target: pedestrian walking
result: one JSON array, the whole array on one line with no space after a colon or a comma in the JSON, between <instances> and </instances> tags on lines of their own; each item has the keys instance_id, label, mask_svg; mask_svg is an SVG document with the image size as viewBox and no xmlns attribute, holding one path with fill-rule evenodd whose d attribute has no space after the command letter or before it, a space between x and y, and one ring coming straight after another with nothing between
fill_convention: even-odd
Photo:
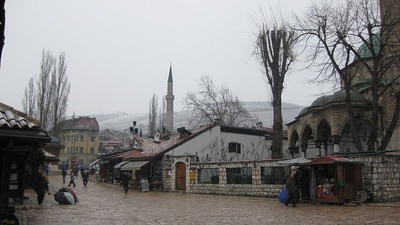
<instances>
[{"instance_id":1,"label":"pedestrian walking","mask_svg":"<svg viewBox=\"0 0 400 225\"><path fill-rule=\"evenodd\" d=\"M46 192L49 194L50 194L48 184L48 180L44 173L40 173L34 187L35 192L36 190L37 196L37 200L39 205L42 205Z\"/></svg>"},{"instance_id":2,"label":"pedestrian walking","mask_svg":"<svg viewBox=\"0 0 400 225\"><path fill-rule=\"evenodd\" d=\"M76 186L76 185L74 181L75 179L75 175L73 171L71 171L70 176L70 181L68 186L69 188L72 183L75 188Z\"/></svg>"},{"instance_id":3,"label":"pedestrian walking","mask_svg":"<svg viewBox=\"0 0 400 225\"><path fill-rule=\"evenodd\" d=\"M297 195L296 187L293 174L291 174L287 180L285 185L288 191L288 195L289 195L286 201L285 205L288 206L289 202L290 204L291 202L293 207L297 207L296 204L296 193Z\"/></svg>"},{"instance_id":4,"label":"pedestrian walking","mask_svg":"<svg viewBox=\"0 0 400 225\"><path fill-rule=\"evenodd\" d=\"M79 170L81 174L82 179L84 174L84 173L86 169L83 165L80 165Z\"/></svg>"},{"instance_id":5,"label":"pedestrian walking","mask_svg":"<svg viewBox=\"0 0 400 225\"><path fill-rule=\"evenodd\" d=\"M61 173L63 177L63 184L65 184L66 180L67 171L64 169L61 171Z\"/></svg>"},{"instance_id":6,"label":"pedestrian walking","mask_svg":"<svg viewBox=\"0 0 400 225\"><path fill-rule=\"evenodd\" d=\"M124 186L125 195L126 194L127 194L129 186L129 182L132 176L133 175L129 172L124 172L122 175L122 182Z\"/></svg>"},{"instance_id":7,"label":"pedestrian walking","mask_svg":"<svg viewBox=\"0 0 400 225\"><path fill-rule=\"evenodd\" d=\"M84 171L81 175L83 179L83 183L84 187L86 187L88 182L89 176L89 175L88 171Z\"/></svg>"}]
</instances>

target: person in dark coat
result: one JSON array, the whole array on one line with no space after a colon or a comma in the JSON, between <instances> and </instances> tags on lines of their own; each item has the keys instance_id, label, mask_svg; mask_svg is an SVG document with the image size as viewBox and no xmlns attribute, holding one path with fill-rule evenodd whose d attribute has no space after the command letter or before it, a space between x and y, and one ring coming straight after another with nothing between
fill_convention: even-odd
<instances>
[{"instance_id":1,"label":"person in dark coat","mask_svg":"<svg viewBox=\"0 0 400 225\"><path fill-rule=\"evenodd\" d=\"M289 203L293 203L292 204L293 207L297 207L296 204L296 196L297 190L296 192L296 187L294 179L294 175L292 173L287 180L285 185L286 185L287 190L289 195L285 204L287 207Z\"/></svg>"},{"instance_id":2,"label":"person in dark coat","mask_svg":"<svg viewBox=\"0 0 400 225\"><path fill-rule=\"evenodd\" d=\"M88 182L89 176L89 175L88 171L84 171L81 175L82 175L83 183L84 187L86 187Z\"/></svg>"},{"instance_id":3,"label":"person in dark coat","mask_svg":"<svg viewBox=\"0 0 400 225\"><path fill-rule=\"evenodd\" d=\"M64 168L61 172L61 173L63 177L63 184L65 184L67 172Z\"/></svg>"},{"instance_id":4,"label":"person in dark coat","mask_svg":"<svg viewBox=\"0 0 400 225\"><path fill-rule=\"evenodd\" d=\"M35 184L34 189L36 191L37 195L37 200L39 205L42 205L44 198L44 197L47 191L49 193L48 181L46 176L42 173L40 173L38 177L38 179Z\"/></svg>"},{"instance_id":5,"label":"person in dark coat","mask_svg":"<svg viewBox=\"0 0 400 225\"><path fill-rule=\"evenodd\" d=\"M79 168L81 175L82 179L83 178L85 170L86 170L84 166L82 165L80 165L80 170Z\"/></svg>"},{"instance_id":6,"label":"person in dark coat","mask_svg":"<svg viewBox=\"0 0 400 225\"><path fill-rule=\"evenodd\" d=\"M130 172L124 172L122 175L122 182L124 186L125 195L126 194L127 194L129 186L129 183L131 179L132 175Z\"/></svg>"}]
</instances>

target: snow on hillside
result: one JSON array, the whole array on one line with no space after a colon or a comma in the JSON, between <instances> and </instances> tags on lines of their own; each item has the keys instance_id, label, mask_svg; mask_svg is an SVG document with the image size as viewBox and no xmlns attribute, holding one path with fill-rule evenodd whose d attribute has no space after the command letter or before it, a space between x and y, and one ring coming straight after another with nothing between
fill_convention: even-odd
<instances>
[{"instance_id":1,"label":"snow on hillside","mask_svg":"<svg viewBox=\"0 0 400 225\"><path fill-rule=\"evenodd\" d=\"M137 121L137 128L141 129L145 132L148 126L148 113L137 113L133 114L121 113L112 113L108 114L91 115L97 118L99 125L101 130L106 129L122 130L127 129L132 126L132 121ZM263 102L260 101L256 102L244 102L245 107L252 116L253 114L258 121L263 123L264 127L272 127L273 121L273 110L272 106L270 102ZM283 103L282 109L283 119L283 124L286 124L294 120L295 118L304 107L298 105L287 103ZM190 117L190 113L182 111L180 112L175 112L174 119L175 128L176 127L188 126L188 121Z\"/></svg>"}]
</instances>

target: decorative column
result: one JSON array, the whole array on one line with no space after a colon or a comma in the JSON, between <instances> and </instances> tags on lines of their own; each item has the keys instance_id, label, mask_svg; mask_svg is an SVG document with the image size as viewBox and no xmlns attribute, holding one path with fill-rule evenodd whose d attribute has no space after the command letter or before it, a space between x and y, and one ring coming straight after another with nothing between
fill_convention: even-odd
<instances>
[{"instance_id":1,"label":"decorative column","mask_svg":"<svg viewBox=\"0 0 400 225\"><path fill-rule=\"evenodd\" d=\"M332 135L332 138L334 146L334 153L339 153L340 151L339 145L340 141L340 136L338 135Z\"/></svg>"}]
</instances>

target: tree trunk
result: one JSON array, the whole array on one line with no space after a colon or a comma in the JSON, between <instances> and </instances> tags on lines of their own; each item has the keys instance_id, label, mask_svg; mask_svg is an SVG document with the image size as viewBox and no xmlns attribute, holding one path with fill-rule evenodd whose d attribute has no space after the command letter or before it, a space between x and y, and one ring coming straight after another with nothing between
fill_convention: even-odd
<instances>
[{"instance_id":1,"label":"tree trunk","mask_svg":"<svg viewBox=\"0 0 400 225\"><path fill-rule=\"evenodd\" d=\"M355 145L358 152L362 152L364 151L360 140L359 131L358 129L359 125L357 118L355 118L354 112L351 103L350 85L345 85L346 98L345 101L346 107L348 114L351 119L349 122L350 122L350 126L352 135L353 143Z\"/></svg>"},{"instance_id":2,"label":"tree trunk","mask_svg":"<svg viewBox=\"0 0 400 225\"><path fill-rule=\"evenodd\" d=\"M377 150L380 151L381 151L385 150L390 140L391 139L398 121L400 112L400 92L397 92L396 95L396 103L391 122L384 135L384 137L380 144L380 145Z\"/></svg>"},{"instance_id":3,"label":"tree trunk","mask_svg":"<svg viewBox=\"0 0 400 225\"><path fill-rule=\"evenodd\" d=\"M368 147L367 151L371 152L375 151L375 143L377 139L378 135L377 134L379 128L378 124L379 116L379 106L378 85L378 79L377 72L373 72L372 74L371 72L372 84L371 90L372 96L372 104L371 125L371 131L368 140ZM378 62L374 62L374 71L379 71L376 69L377 63Z\"/></svg>"},{"instance_id":4,"label":"tree trunk","mask_svg":"<svg viewBox=\"0 0 400 225\"><path fill-rule=\"evenodd\" d=\"M272 101L273 107L273 112L274 116L273 121L273 134L272 138L271 151L272 155L271 158L273 159L277 159L282 158L282 132L283 128L282 111L282 107L281 94L277 93L279 91L273 91L273 103Z\"/></svg>"}]
</instances>

